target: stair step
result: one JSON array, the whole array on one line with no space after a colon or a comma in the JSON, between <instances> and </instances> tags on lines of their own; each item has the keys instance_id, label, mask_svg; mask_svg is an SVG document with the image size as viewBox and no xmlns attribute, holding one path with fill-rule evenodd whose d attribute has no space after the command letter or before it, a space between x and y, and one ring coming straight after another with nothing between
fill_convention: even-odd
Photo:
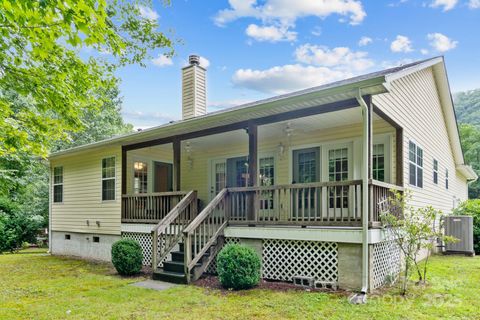
<instances>
[{"instance_id":1,"label":"stair step","mask_svg":"<svg viewBox=\"0 0 480 320\"><path fill-rule=\"evenodd\" d=\"M163 263L163 268L165 271L174 272L183 273L185 269L183 261L182 262L176 261L167 261Z\"/></svg>"},{"instance_id":2,"label":"stair step","mask_svg":"<svg viewBox=\"0 0 480 320\"><path fill-rule=\"evenodd\" d=\"M171 251L172 261L180 262L184 262L184 252L182 251ZM210 251L208 249L207 251L203 256L203 257L207 257L210 255ZM193 257L193 252L192 255Z\"/></svg>"},{"instance_id":3,"label":"stair step","mask_svg":"<svg viewBox=\"0 0 480 320\"><path fill-rule=\"evenodd\" d=\"M180 252L184 252L184 243L179 243L179 250ZM192 252L194 248L194 247L193 243L192 246ZM198 248L201 246L199 245L196 247Z\"/></svg>"},{"instance_id":4,"label":"stair step","mask_svg":"<svg viewBox=\"0 0 480 320\"><path fill-rule=\"evenodd\" d=\"M164 281L174 283L185 284L187 283L185 275L183 273L168 271L161 269L157 269L153 274L152 279L157 280Z\"/></svg>"}]
</instances>

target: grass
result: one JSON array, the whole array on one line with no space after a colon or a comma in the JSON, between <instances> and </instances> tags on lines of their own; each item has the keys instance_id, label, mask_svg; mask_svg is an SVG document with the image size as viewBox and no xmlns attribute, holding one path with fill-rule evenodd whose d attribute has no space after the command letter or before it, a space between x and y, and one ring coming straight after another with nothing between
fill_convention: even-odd
<instances>
[{"instance_id":1,"label":"grass","mask_svg":"<svg viewBox=\"0 0 480 320\"><path fill-rule=\"evenodd\" d=\"M413 286L407 298L401 298L394 287L380 295L370 295L367 305L350 305L345 296L329 293L290 291L285 292L254 289L250 291L225 293L193 286L179 286L163 291L157 291L135 287L128 285L143 278L119 278L107 264L100 264L42 254L0 254L0 319L273 319L281 318L290 319L300 318L315 319L321 318L340 319L478 319L480 306L480 258L470 258L458 256L439 256L431 258L430 275L430 285L423 288Z\"/></svg>"}]
</instances>

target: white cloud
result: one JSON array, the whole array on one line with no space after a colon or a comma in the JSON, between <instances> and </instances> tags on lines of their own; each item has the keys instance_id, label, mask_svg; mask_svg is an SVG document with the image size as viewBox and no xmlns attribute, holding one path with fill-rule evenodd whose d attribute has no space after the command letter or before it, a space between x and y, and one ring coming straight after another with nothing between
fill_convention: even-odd
<instances>
[{"instance_id":1,"label":"white cloud","mask_svg":"<svg viewBox=\"0 0 480 320\"><path fill-rule=\"evenodd\" d=\"M428 55L429 54L429 50L427 49L421 49L420 51L422 55Z\"/></svg>"},{"instance_id":2,"label":"white cloud","mask_svg":"<svg viewBox=\"0 0 480 320\"><path fill-rule=\"evenodd\" d=\"M443 11L447 11L453 9L456 5L458 1L459 0L435 0L429 5L434 8L443 7Z\"/></svg>"},{"instance_id":3,"label":"white cloud","mask_svg":"<svg viewBox=\"0 0 480 320\"><path fill-rule=\"evenodd\" d=\"M124 119L127 123L132 123L136 129L144 129L177 120L177 118L171 115L158 112L147 112L131 110L122 110L122 115Z\"/></svg>"},{"instance_id":4,"label":"white cloud","mask_svg":"<svg viewBox=\"0 0 480 320\"><path fill-rule=\"evenodd\" d=\"M329 47L306 44L299 47L295 50L295 56L297 61L303 63L326 67L332 67L338 70L359 71L365 70L373 66L373 61L368 58L368 52L359 51L355 52L346 47L338 47L331 49Z\"/></svg>"},{"instance_id":5,"label":"white cloud","mask_svg":"<svg viewBox=\"0 0 480 320\"><path fill-rule=\"evenodd\" d=\"M206 69L210 66L210 61L204 57L200 56L200 65Z\"/></svg>"},{"instance_id":6,"label":"white cloud","mask_svg":"<svg viewBox=\"0 0 480 320\"><path fill-rule=\"evenodd\" d=\"M479 9L480 7L480 0L470 0L468 4L468 7L471 9Z\"/></svg>"},{"instance_id":7,"label":"white cloud","mask_svg":"<svg viewBox=\"0 0 480 320\"><path fill-rule=\"evenodd\" d=\"M297 48L294 53L297 63L279 66L275 66L271 68L262 70L246 69L241 69L236 71L232 79L234 85L266 93L281 94L310 87L316 86L351 77L374 66L373 60L368 58L368 53L360 51L356 52L346 47L338 47L330 49L329 47L306 44Z\"/></svg>"},{"instance_id":8,"label":"white cloud","mask_svg":"<svg viewBox=\"0 0 480 320\"><path fill-rule=\"evenodd\" d=\"M358 43L359 46L366 46L374 41L373 40L373 39L369 37L365 36L361 37Z\"/></svg>"},{"instance_id":9,"label":"white cloud","mask_svg":"<svg viewBox=\"0 0 480 320\"><path fill-rule=\"evenodd\" d=\"M322 0L318 1L306 0L289 1L287 0L265 0L260 4L255 0L229 0L230 8L221 10L217 14L214 19L217 25L222 26L230 22L240 18L250 17L258 19L267 24L278 23L287 26L292 26L298 18L309 16L316 16L320 18L324 18L333 14L337 14L344 17L348 17L350 24L354 25L362 22L366 14L360 1L356 0Z\"/></svg>"},{"instance_id":10,"label":"white cloud","mask_svg":"<svg viewBox=\"0 0 480 320\"><path fill-rule=\"evenodd\" d=\"M306 66L297 64L292 65L276 66L269 69L263 70L241 69L236 71L232 79L233 85L267 93L282 94L293 91L324 84L353 76L350 72L324 67Z\"/></svg>"},{"instance_id":11,"label":"white cloud","mask_svg":"<svg viewBox=\"0 0 480 320\"><path fill-rule=\"evenodd\" d=\"M152 59L152 63L156 66L161 67L169 66L173 65L173 62L171 58L166 56L162 54L161 54L156 58Z\"/></svg>"},{"instance_id":12,"label":"white cloud","mask_svg":"<svg viewBox=\"0 0 480 320\"><path fill-rule=\"evenodd\" d=\"M427 37L430 41L430 46L434 48L436 50L440 52L445 52L455 48L457 46L458 42L459 41L455 41L440 33L431 33L433 34L428 34Z\"/></svg>"},{"instance_id":13,"label":"white cloud","mask_svg":"<svg viewBox=\"0 0 480 320\"><path fill-rule=\"evenodd\" d=\"M409 52L413 51L412 44L409 38L405 36L401 35L397 35L396 39L391 43L390 47L391 51L396 52Z\"/></svg>"},{"instance_id":14,"label":"white cloud","mask_svg":"<svg viewBox=\"0 0 480 320\"><path fill-rule=\"evenodd\" d=\"M250 37L260 42L265 41L271 42L288 41L292 41L296 40L297 34L296 32L290 31L285 27L279 26L281 27L271 26L259 26L255 24L250 24L246 30L246 34Z\"/></svg>"},{"instance_id":15,"label":"white cloud","mask_svg":"<svg viewBox=\"0 0 480 320\"><path fill-rule=\"evenodd\" d=\"M151 20L158 20L159 16L159 14L154 10L148 7L142 6L138 6L139 11L141 16L146 19Z\"/></svg>"}]
</instances>

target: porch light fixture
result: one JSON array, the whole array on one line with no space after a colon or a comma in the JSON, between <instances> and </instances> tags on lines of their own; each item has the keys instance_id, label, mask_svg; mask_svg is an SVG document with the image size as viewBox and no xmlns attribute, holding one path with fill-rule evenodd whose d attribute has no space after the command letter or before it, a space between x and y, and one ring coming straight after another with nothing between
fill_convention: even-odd
<instances>
[{"instance_id":1,"label":"porch light fixture","mask_svg":"<svg viewBox=\"0 0 480 320\"><path fill-rule=\"evenodd\" d=\"M140 161L136 161L135 163L134 161L134 169L138 171L142 171L145 165L146 164Z\"/></svg>"},{"instance_id":2,"label":"porch light fixture","mask_svg":"<svg viewBox=\"0 0 480 320\"><path fill-rule=\"evenodd\" d=\"M184 149L187 154L190 154L192 150L191 146L189 141L187 141L185 146Z\"/></svg>"}]
</instances>

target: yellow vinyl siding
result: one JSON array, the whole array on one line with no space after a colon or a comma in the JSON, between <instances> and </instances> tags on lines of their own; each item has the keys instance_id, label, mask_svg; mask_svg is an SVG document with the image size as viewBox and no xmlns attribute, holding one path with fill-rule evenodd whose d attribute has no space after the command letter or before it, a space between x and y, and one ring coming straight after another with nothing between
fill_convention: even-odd
<instances>
[{"instance_id":1,"label":"yellow vinyl siding","mask_svg":"<svg viewBox=\"0 0 480 320\"><path fill-rule=\"evenodd\" d=\"M51 207L52 221L52 231L63 231L104 234L120 234L121 186L121 146L112 146L112 147L90 150L70 156L56 159L51 162L51 168L58 166L63 166L64 183L63 192L63 203L52 203ZM116 171L115 200L107 201L102 201L102 178L101 180L102 159L113 156L116 158ZM100 221L100 227L97 226L96 221ZM89 226L87 226L86 220L89 220Z\"/></svg>"},{"instance_id":2,"label":"yellow vinyl siding","mask_svg":"<svg viewBox=\"0 0 480 320\"><path fill-rule=\"evenodd\" d=\"M404 128L404 139L403 143L404 159L404 185L412 191L412 206L424 206L431 205L445 212L451 211L453 204L453 197L463 200L467 199L468 193L466 179L456 172L454 160L444 117L432 69L428 68L409 75L392 82L391 92L373 97L373 103L379 107ZM408 156L410 139L423 149L423 188L419 188L409 185L409 163ZM433 158L439 161L438 185L433 183ZM449 172L449 189L445 190L445 171L447 167Z\"/></svg>"},{"instance_id":3,"label":"yellow vinyl siding","mask_svg":"<svg viewBox=\"0 0 480 320\"><path fill-rule=\"evenodd\" d=\"M289 146L285 135L274 139L264 139L259 133L258 142L258 157L269 156L273 155L275 158L275 184L290 184L292 176L292 163L291 154L292 150L325 143L350 142L361 139L362 131L362 125L360 123L349 126L338 127L310 132L303 134L300 133L292 135ZM199 198L206 204L210 198L210 183L211 175L210 160L228 158L248 155L248 146L247 133L239 131L239 134L245 134L245 143L232 145L225 147L206 150L202 150L202 152L194 152L193 157L193 164L192 169L187 163L183 153L182 155L181 170L181 190L197 190ZM373 124L374 135L387 133L391 135L391 158L395 160L395 129L383 120L377 120ZM361 143L359 142L355 147L359 148L354 156L354 163L361 161L360 157L361 153ZM391 181L395 181L395 176L396 168L395 161L392 161L391 168ZM283 157L280 157L278 150L279 143L283 143L285 150ZM354 170L355 179L361 179L361 174L358 164ZM222 139L220 134L217 139Z\"/></svg>"}]
</instances>

